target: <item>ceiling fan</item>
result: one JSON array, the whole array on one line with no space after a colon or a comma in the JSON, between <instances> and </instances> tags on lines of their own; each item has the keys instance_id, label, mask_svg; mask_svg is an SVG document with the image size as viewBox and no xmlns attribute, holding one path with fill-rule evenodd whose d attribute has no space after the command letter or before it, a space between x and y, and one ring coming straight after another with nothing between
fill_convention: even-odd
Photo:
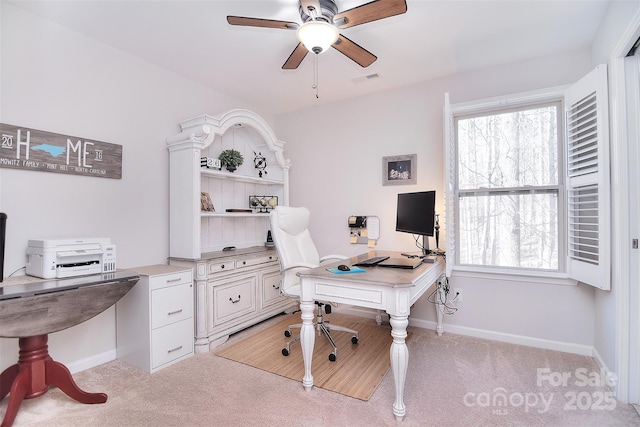
<instances>
[{"instance_id":1,"label":"ceiling fan","mask_svg":"<svg viewBox=\"0 0 640 427\"><path fill-rule=\"evenodd\" d=\"M256 18L233 16L226 16L229 24L239 26L261 27L291 30L297 30L298 44L282 67L286 70L297 69L309 51L318 54L325 51L330 46L334 48L363 67L367 67L377 60L376 56L341 34L337 30L344 29L389 17L405 13L407 9L406 0L375 0L339 13L335 0L299 0L299 11L302 23Z\"/></svg>"}]
</instances>

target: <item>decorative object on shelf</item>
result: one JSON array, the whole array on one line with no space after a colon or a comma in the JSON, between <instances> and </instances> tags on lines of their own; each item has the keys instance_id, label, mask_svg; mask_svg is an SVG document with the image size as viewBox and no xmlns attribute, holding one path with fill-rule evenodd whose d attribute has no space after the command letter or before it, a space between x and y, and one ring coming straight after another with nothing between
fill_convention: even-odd
<instances>
[{"instance_id":1,"label":"decorative object on shelf","mask_svg":"<svg viewBox=\"0 0 640 427\"><path fill-rule=\"evenodd\" d=\"M272 209L276 207L278 205L278 201L277 196L271 196L268 201L268 207Z\"/></svg>"},{"instance_id":2,"label":"decorative object on shelf","mask_svg":"<svg viewBox=\"0 0 640 427\"><path fill-rule=\"evenodd\" d=\"M252 209L257 210L258 213L268 213L272 209L278 206L278 196L267 196L249 195L249 207Z\"/></svg>"},{"instance_id":3,"label":"decorative object on shelf","mask_svg":"<svg viewBox=\"0 0 640 427\"><path fill-rule=\"evenodd\" d=\"M383 186L390 185L406 185L417 184L417 154L409 154L411 155L388 156L382 158L382 164Z\"/></svg>"},{"instance_id":4,"label":"decorative object on shelf","mask_svg":"<svg viewBox=\"0 0 640 427\"><path fill-rule=\"evenodd\" d=\"M258 196L249 196L249 205L251 209L259 209L260 205L260 200Z\"/></svg>"},{"instance_id":5,"label":"decorative object on shelf","mask_svg":"<svg viewBox=\"0 0 640 427\"><path fill-rule=\"evenodd\" d=\"M206 212L215 212L215 209L210 196L209 193L205 192L201 192L201 200L200 198L201 211Z\"/></svg>"},{"instance_id":6,"label":"decorative object on shelf","mask_svg":"<svg viewBox=\"0 0 640 427\"><path fill-rule=\"evenodd\" d=\"M243 164L244 160L242 154L238 151L234 149L228 149L221 152L218 158L223 166L225 166L228 171L233 172L237 169L237 167Z\"/></svg>"},{"instance_id":7,"label":"decorative object on shelf","mask_svg":"<svg viewBox=\"0 0 640 427\"><path fill-rule=\"evenodd\" d=\"M265 157L259 152L256 154L255 150L254 153L255 156L254 161L254 165L257 170L258 168L258 171L259 177L263 177L263 173L265 176L267 173L266 169L267 165L267 161Z\"/></svg>"},{"instance_id":8,"label":"decorative object on shelf","mask_svg":"<svg viewBox=\"0 0 640 427\"><path fill-rule=\"evenodd\" d=\"M206 157L201 157L201 167L203 168L220 170L221 168L221 161L218 159L211 158L204 156Z\"/></svg>"}]
</instances>

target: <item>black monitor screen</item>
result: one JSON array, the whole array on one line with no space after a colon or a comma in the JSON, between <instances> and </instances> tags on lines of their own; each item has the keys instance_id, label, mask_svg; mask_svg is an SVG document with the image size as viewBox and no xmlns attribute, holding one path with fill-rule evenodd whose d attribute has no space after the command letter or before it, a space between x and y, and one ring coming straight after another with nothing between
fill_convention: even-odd
<instances>
[{"instance_id":1,"label":"black monitor screen","mask_svg":"<svg viewBox=\"0 0 640 427\"><path fill-rule=\"evenodd\" d=\"M426 191L424 192L419 192L398 194L397 205L397 212L396 231L404 232L426 236L434 236L435 214L435 191Z\"/></svg>"}]
</instances>

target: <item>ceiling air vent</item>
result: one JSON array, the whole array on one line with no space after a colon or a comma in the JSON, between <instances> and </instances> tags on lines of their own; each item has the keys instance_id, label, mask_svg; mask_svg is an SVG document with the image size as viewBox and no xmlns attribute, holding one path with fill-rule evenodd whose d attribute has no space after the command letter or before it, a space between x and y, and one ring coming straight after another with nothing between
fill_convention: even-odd
<instances>
[{"instance_id":1,"label":"ceiling air vent","mask_svg":"<svg viewBox=\"0 0 640 427\"><path fill-rule=\"evenodd\" d=\"M361 76L354 78L353 81L357 83L364 82L377 79L381 77L382 76L378 73L372 73L372 74Z\"/></svg>"}]
</instances>

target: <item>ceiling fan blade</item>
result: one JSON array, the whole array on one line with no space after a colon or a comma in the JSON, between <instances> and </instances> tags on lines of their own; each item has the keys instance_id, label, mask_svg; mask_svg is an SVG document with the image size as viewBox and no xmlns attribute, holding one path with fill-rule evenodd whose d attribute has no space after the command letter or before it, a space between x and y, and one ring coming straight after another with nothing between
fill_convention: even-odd
<instances>
[{"instance_id":1,"label":"ceiling fan blade","mask_svg":"<svg viewBox=\"0 0 640 427\"><path fill-rule=\"evenodd\" d=\"M300 26L297 23L284 21L256 18L233 16L227 16L227 20L229 24L234 25L241 26L260 27L282 29L286 29L295 30Z\"/></svg>"},{"instance_id":2,"label":"ceiling fan blade","mask_svg":"<svg viewBox=\"0 0 640 427\"><path fill-rule=\"evenodd\" d=\"M376 0L365 4L342 12L335 15L333 20L337 27L341 29L347 28L358 25L393 16L405 13L407 10L407 5L405 0Z\"/></svg>"},{"instance_id":3,"label":"ceiling fan blade","mask_svg":"<svg viewBox=\"0 0 640 427\"><path fill-rule=\"evenodd\" d=\"M318 16L322 15L322 12L319 0L300 0L300 3L305 13L306 13L310 16L314 16L310 13L309 8L313 8L315 12L315 16Z\"/></svg>"},{"instance_id":4,"label":"ceiling fan blade","mask_svg":"<svg viewBox=\"0 0 640 427\"><path fill-rule=\"evenodd\" d=\"M377 60L377 57L368 51L346 37L340 34L338 40L331 46L364 68L367 67Z\"/></svg>"},{"instance_id":5,"label":"ceiling fan blade","mask_svg":"<svg viewBox=\"0 0 640 427\"><path fill-rule=\"evenodd\" d=\"M282 69L289 70L293 69L297 69L300 64L307 54L309 52L306 48L302 43L298 43L298 44L284 64L283 63Z\"/></svg>"}]
</instances>

